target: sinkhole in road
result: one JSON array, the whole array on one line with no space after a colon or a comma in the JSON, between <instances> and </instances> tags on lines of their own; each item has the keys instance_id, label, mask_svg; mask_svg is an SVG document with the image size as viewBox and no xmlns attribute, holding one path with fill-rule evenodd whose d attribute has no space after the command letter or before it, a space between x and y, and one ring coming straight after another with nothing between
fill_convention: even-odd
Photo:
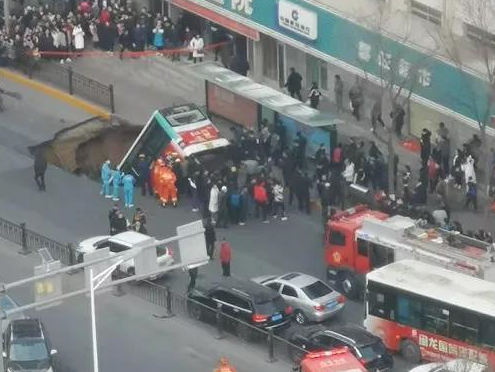
<instances>
[{"instance_id":1,"label":"sinkhole in road","mask_svg":"<svg viewBox=\"0 0 495 372\"><path fill-rule=\"evenodd\" d=\"M28 148L33 155L39 150L43 152L47 162L72 173L79 175L86 175L91 178L99 179L101 164L108 159L115 165L122 159L143 127L131 124L121 119L112 118L111 122L97 117L94 117L63 129L56 133L52 139Z\"/></svg>"}]
</instances>

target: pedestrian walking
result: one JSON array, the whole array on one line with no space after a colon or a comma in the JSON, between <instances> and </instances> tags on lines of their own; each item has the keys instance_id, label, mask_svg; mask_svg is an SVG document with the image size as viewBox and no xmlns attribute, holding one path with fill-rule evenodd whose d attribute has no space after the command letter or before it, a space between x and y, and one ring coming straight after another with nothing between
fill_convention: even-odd
<instances>
[{"instance_id":1,"label":"pedestrian walking","mask_svg":"<svg viewBox=\"0 0 495 372\"><path fill-rule=\"evenodd\" d=\"M472 203L475 213L477 210L477 186L472 177L469 177L467 181L466 188L466 198L464 207L467 209Z\"/></svg>"},{"instance_id":2,"label":"pedestrian walking","mask_svg":"<svg viewBox=\"0 0 495 372\"><path fill-rule=\"evenodd\" d=\"M225 237L223 237L221 242L219 256L222 268L222 275L225 277L229 277L231 272L231 260L232 256L231 247Z\"/></svg>"},{"instance_id":3,"label":"pedestrian walking","mask_svg":"<svg viewBox=\"0 0 495 372\"><path fill-rule=\"evenodd\" d=\"M476 179L476 175L474 167L474 161L473 156L469 155L461 166L462 171L464 172L465 179L466 185L467 183L470 178L472 182L476 184L477 180Z\"/></svg>"},{"instance_id":4,"label":"pedestrian walking","mask_svg":"<svg viewBox=\"0 0 495 372\"><path fill-rule=\"evenodd\" d=\"M259 218L261 210L262 219L263 223L269 223L267 216L268 208L267 210L268 202L268 194L265 185L263 181L258 181L253 188L253 198L256 204L255 209L256 217Z\"/></svg>"},{"instance_id":5,"label":"pedestrian walking","mask_svg":"<svg viewBox=\"0 0 495 372\"><path fill-rule=\"evenodd\" d=\"M422 164L422 168L423 167L427 166L427 163L429 159L431 152L431 135L432 133L427 128L423 128L421 135L420 142L421 147L420 154Z\"/></svg>"},{"instance_id":6,"label":"pedestrian walking","mask_svg":"<svg viewBox=\"0 0 495 372\"><path fill-rule=\"evenodd\" d=\"M202 37L198 34L196 34L191 40L189 46L190 50L192 51L193 61L195 64L199 59L199 63L203 61L204 53L204 41Z\"/></svg>"},{"instance_id":7,"label":"pedestrian walking","mask_svg":"<svg viewBox=\"0 0 495 372\"><path fill-rule=\"evenodd\" d=\"M130 208L134 207L133 201L133 197L135 180L134 176L131 175L133 174L127 174L122 177L124 196L124 203L125 207Z\"/></svg>"},{"instance_id":8,"label":"pedestrian walking","mask_svg":"<svg viewBox=\"0 0 495 372\"><path fill-rule=\"evenodd\" d=\"M85 34L80 24L77 24L73 29L72 34L74 41L74 45L76 52L76 56L80 56L81 55L83 50L84 50L84 46L85 40L84 41Z\"/></svg>"},{"instance_id":9,"label":"pedestrian walking","mask_svg":"<svg viewBox=\"0 0 495 372\"><path fill-rule=\"evenodd\" d=\"M284 86L286 87L291 97L295 97L296 96L301 102L302 100L301 94L302 84L302 76L297 72L296 71L294 67L290 67L290 73Z\"/></svg>"},{"instance_id":10,"label":"pedestrian walking","mask_svg":"<svg viewBox=\"0 0 495 372\"><path fill-rule=\"evenodd\" d=\"M359 81L359 77L356 77L356 79L355 83L351 88L349 91L349 97L351 105L352 111L352 115L357 119L355 120L360 121L360 109L364 102L364 93Z\"/></svg>"},{"instance_id":11,"label":"pedestrian walking","mask_svg":"<svg viewBox=\"0 0 495 372\"><path fill-rule=\"evenodd\" d=\"M218 217L216 226L219 228L227 228L228 224L229 217L228 210L228 189L226 186L222 186L218 196Z\"/></svg>"},{"instance_id":12,"label":"pedestrian walking","mask_svg":"<svg viewBox=\"0 0 495 372\"><path fill-rule=\"evenodd\" d=\"M112 200L114 201L118 201L120 200L119 196L120 192L120 188L122 181L123 174L117 167L116 169L112 171L111 181L112 185L112 193L113 197Z\"/></svg>"},{"instance_id":13,"label":"pedestrian walking","mask_svg":"<svg viewBox=\"0 0 495 372\"><path fill-rule=\"evenodd\" d=\"M277 218L278 217L283 221L287 220L287 217L285 213L284 194L284 188L279 180L276 180L272 190L273 196L273 218ZM280 215L279 217L279 213L280 211Z\"/></svg>"},{"instance_id":14,"label":"pedestrian walking","mask_svg":"<svg viewBox=\"0 0 495 372\"><path fill-rule=\"evenodd\" d=\"M204 233L206 245L207 253L210 258L210 260L213 260L215 247L216 238L216 234L215 229L210 219L207 219L204 227L205 229Z\"/></svg>"},{"instance_id":15,"label":"pedestrian walking","mask_svg":"<svg viewBox=\"0 0 495 372\"><path fill-rule=\"evenodd\" d=\"M334 83L334 89L335 101L338 111L341 112L343 111L343 99L344 85L340 75L336 74L334 78L335 78Z\"/></svg>"},{"instance_id":16,"label":"pedestrian walking","mask_svg":"<svg viewBox=\"0 0 495 372\"><path fill-rule=\"evenodd\" d=\"M107 198L112 198L112 196L110 192L110 187L111 171L110 164L111 164L110 160L106 160L103 164L101 168L100 177L101 175L101 188L100 195L104 195L106 199Z\"/></svg>"},{"instance_id":17,"label":"pedestrian walking","mask_svg":"<svg viewBox=\"0 0 495 372\"><path fill-rule=\"evenodd\" d=\"M47 168L47 163L45 158L44 153L40 148L36 152L34 162L34 178L37 185L40 191L46 191L45 177L45 173Z\"/></svg>"},{"instance_id":18,"label":"pedestrian walking","mask_svg":"<svg viewBox=\"0 0 495 372\"><path fill-rule=\"evenodd\" d=\"M393 108L390 114L390 116L392 121L392 125L395 131L397 137L400 138L402 137L402 127L403 129L405 115L405 111L400 104L396 103L394 103Z\"/></svg>"},{"instance_id":19,"label":"pedestrian walking","mask_svg":"<svg viewBox=\"0 0 495 372\"><path fill-rule=\"evenodd\" d=\"M371 126L372 124L371 132L375 132L376 130L376 123L381 123L382 127L386 127L382 119L382 100L380 96L375 102L373 105L371 113Z\"/></svg>"},{"instance_id":20,"label":"pedestrian walking","mask_svg":"<svg viewBox=\"0 0 495 372\"><path fill-rule=\"evenodd\" d=\"M110 235L115 235L116 231L115 222L117 215L119 211L119 207L118 207L117 203L115 203L112 208L109 212L108 215L110 230Z\"/></svg>"},{"instance_id":21,"label":"pedestrian walking","mask_svg":"<svg viewBox=\"0 0 495 372\"><path fill-rule=\"evenodd\" d=\"M311 108L317 109L320 101L321 93L319 90L317 82L313 82L308 96L308 100Z\"/></svg>"},{"instance_id":22,"label":"pedestrian walking","mask_svg":"<svg viewBox=\"0 0 495 372\"><path fill-rule=\"evenodd\" d=\"M189 268L188 271L190 279L187 290L187 293L191 292L195 287L198 274L198 267L192 267L194 268Z\"/></svg>"}]
</instances>

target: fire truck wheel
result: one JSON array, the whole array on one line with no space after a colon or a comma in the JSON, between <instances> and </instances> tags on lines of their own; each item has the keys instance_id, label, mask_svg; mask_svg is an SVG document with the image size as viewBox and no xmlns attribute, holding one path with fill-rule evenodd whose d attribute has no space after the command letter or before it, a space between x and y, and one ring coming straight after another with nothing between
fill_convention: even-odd
<instances>
[{"instance_id":1,"label":"fire truck wheel","mask_svg":"<svg viewBox=\"0 0 495 372\"><path fill-rule=\"evenodd\" d=\"M358 292L357 283L354 277L349 273L343 273L341 276L341 286L344 293L347 298L352 299L356 299L358 295Z\"/></svg>"},{"instance_id":2,"label":"fire truck wheel","mask_svg":"<svg viewBox=\"0 0 495 372\"><path fill-rule=\"evenodd\" d=\"M404 340L401 344L401 353L405 360L409 362L410 363L418 364L421 360L421 352L419 346L414 342L410 340Z\"/></svg>"},{"instance_id":3,"label":"fire truck wheel","mask_svg":"<svg viewBox=\"0 0 495 372\"><path fill-rule=\"evenodd\" d=\"M306 324L308 320L307 316L300 310L298 309L294 311L294 318L297 323L301 325Z\"/></svg>"}]
</instances>

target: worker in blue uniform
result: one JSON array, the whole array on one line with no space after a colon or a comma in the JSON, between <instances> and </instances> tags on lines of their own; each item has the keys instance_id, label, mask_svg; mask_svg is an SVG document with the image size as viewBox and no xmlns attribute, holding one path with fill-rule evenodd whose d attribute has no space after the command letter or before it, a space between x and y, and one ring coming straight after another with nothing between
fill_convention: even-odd
<instances>
[{"instance_id":1,"label":"worker in blue uniform","mask_svg":"<svg viewBox=\"0 0 495 372\"><path fill-rule=\"evenodd\" d=\"M102 183L101 188L100 195L104 195L107 198L112 198L112 196L110 192L110 181L112 173L111 171L110 164L110 160L106 160L103 164L101 168L101 181Z\"/></svg>"},{"instance_id":2,"label":"worker in blue uniform","mask_svg":"<svg viewBox=\"0 0 495 372\"><path fill-rule=\"evenodd\" d=\"M117 167L116 169L112 171L112 181L113 197L113 201L119 201L119 194L121 182L122 182L123 174Z\"/></svg>"},{"instance_id":3,"label":"worker in blue uniform","mask_svg":"<svg viewBox=\"0 0 495 372\"><path fill-rule=\"evenodd\" d=\"M135 180L134 176L131 174L127 174L122 177L123 182L124 196L124 203L125 207L130 208L134 207L133 200L133 196Z\"/></svg>"}]
</instances>

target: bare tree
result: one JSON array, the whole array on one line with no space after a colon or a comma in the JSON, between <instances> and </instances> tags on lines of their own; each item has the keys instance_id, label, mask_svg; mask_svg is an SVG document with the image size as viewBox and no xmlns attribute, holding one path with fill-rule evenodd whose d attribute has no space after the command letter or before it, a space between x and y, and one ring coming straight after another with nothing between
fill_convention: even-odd
<instances>
[{"instance_id":1,"label":"bare tree","mask_svg":"<svg viewBox=\"0 0 495 372\"><path fill-rule=\"evenodd\" d=\"M477 71L484 76L486 83L486 95L479 94L469 78L467 56L462 46L466 44L466 40L454 34L452 25L447 25L447 30L439 35L446 53L452 62L456 65L465 83L466 96L468 100L466 105L476 120L480 130L483 149L482 154L484 158L483 175L483 181L486 187L485 197L490 201L490 184L492 172L492 160L490 155L493 139L487 135L486 130L491 124L492 118L491 114L495 108L495 45L493 39L493 35L489 33L489 29L495 19L495 0L459 0L466 27L472 27L477 31L478 39L471 42L470 46L474 51L482 66L483 71ZM485 203L485 218L488 218L490 207L489 203Z\"/></svg>"},{"instance_id":2,"label":"bare tree","mask_svg":"<svg viewBox=\"0 0 495 372\"><path fill-rule=\"evenodd\" d=\"M378 80L379 90L377 100L382 100L385 96L391 104L392 108L390 125L385 125L384 129L385 135L382 137L374 132L380 142L386 145L388 152L388 185L389 195L395 195L394 171L395 167L395 158L394 135L397 116L410 111L409 106L411 97L418 86L421 72L427 68L428 62L438 49L436 46L430 51L424 54L419 58L412 60L408 54L411 49L406 45L411 41L409 32L397 39L397 46L392 52L389 47L391 38L386 30L388 20L398 15L388 12L386 5L380 4L376 13L361 20L373 32L371 48L379 50L377 63L379 67L378 74L375 73L375 77L369 72L368 59L363 56L358 56L362 63L362 68L366 81Z\"/></svg>"}]
</instances>

